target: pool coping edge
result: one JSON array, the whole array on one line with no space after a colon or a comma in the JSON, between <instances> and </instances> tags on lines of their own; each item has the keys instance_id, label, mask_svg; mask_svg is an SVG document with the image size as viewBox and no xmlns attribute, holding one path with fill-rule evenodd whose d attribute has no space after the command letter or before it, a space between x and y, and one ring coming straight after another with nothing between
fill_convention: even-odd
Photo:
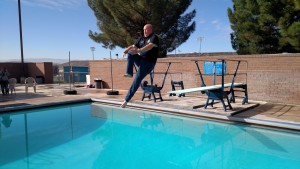
<instances>
[{"instance_id":1,"label":"pool coping edge","mask_svg":"<svg viewBox=\"0 0 300 169\"><path fill-rule=\"evenodd\" d=\"M209 118L231 122L236 122L245 123L251 125L256 125L275 128L280 129L286 129L300 131L300 123L287 122L270 120L264 119L259 119L251 117L241 117L229 115L218 114L209 112L201 111L196 111L177 108L179 109L167 107L162 106L142 104L140 103L128 103L128 107L146 109L148 109L160 111L167 111L173 114L185 115L198 117ZM92 98L90 99L94 102L99 102L111 104L116 105L121 105L122 102L116 100L102 99L96 98Z\"/></svg>"},{"instance_id":2,"label":"pool coping edge","mask_svg":"<svg viewBox=\"0 0 300 169\"><path fill-rule=\"evenodd\" d=\"M80 98L82 99L77 99L61 101L50 102L46 103L36 104L31 104L19 106L5 107L0 109L0 114L8 112L22 110L27 109L31 109L44 107L48 107L56 105L62 105L75 103L90 102L91 102L91 99L89 98Z\"/></svg>"}]
</instances>

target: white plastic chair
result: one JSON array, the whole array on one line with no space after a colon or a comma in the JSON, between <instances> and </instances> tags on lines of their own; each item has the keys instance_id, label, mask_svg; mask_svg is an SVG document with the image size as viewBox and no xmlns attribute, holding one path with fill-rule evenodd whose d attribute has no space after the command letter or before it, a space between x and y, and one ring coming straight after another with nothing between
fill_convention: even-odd
<instances>
[{"instance_id":1,"label":"white plastic chair","mask_svg":"<svg viewBox=\"0 0 300 169\"><path fill-rule=\"evenodd\" d=\"M10 78L9 80L8 78L9 87L8 85L9 90L11 93L12 95L14 91L14 94L16 94L15 88L17 81L17 79L15 78Z\"/></svg>"},{"instance_id":2,"label":"white plastic chair","mask_svg":"<svg viewBox=\"0 0 300 169\"><path fill-rule=\"evenodd\" d=\"M33 87L34 91L35 94L36 92L36 82L34 78L33 77L29 77L25 79L25 90L27 94L28 92L28 87Z\"/></svg>"}]
</instances>

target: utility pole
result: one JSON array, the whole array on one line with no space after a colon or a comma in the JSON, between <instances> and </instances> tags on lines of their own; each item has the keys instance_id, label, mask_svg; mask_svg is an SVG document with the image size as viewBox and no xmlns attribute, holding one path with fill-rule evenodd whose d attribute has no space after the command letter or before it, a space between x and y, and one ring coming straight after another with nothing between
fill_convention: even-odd
<instances>
[{"instance_id":1,"label":"utility pole","mask_svg":"<svg viewBox=\"0 0 300 169\"><path fill-rule=\"evenodd\" d=\"M175 49L175 58L177 56L176 53L176 46Z\"/></svg>"},{"instance_id":2,"label":"utility pole","mask_svg":"<svg viewBox=\"0 0 300 169\"><path fill-rule=\"evenodd\" d=\"M175 41L175 57L177 57L177 53L176 52L178 45L178 38L176 38Z\"/></svg>"},{"instance_id":3,"label":"utility pole","mask_svg":"<svg viewBox=\"0 0 300 169\"><path fill-rule=\"evenodd\" d=\"M93 59L94 61L94 55L95 47L90 47L90 48L92 52Z\"/></svg>"},{"instance_id":4,"label":"utility pole","mask_svg":"<svg viewBox=\"0 0 300 169\"><path fill-rule=\"evenodd\" d=\"M113 72L112 68L113 64L112 63L112 59L111 52L113 48L112 43L110 43L108 47L110 50L110 57L111 67L110 65L111 73L111 77L112 87L111 85L112 89L111 91L107 91L107 95L119 95L119 91L118 90L114 90L113 87Z\"/></svg>"},{"instance_id":5,"label":"utility pole","mask_svg":"<svg viewBox=\"0 0 300 169\"><path fill-rule=\"evenodd\" d=\"M200 45L199 48L199 56L201 56L201 44L204 39L204 37L198 37L197 40L198 40Z\"/></svg>"},{"instance_id":6,"label":"utility pole","mask_svg":"<svg viewBox=\"0 0 300 169\"><path fill-rule=\"evenodd\" d=\"M21 56L22 71L22 75L24 78L26 73L25 72L24 60L23 51L23 45L22 30L22 24L21 9L21 4L20 0L18 0L18 8L19 20L19 24L20 40Z\"/></svg>"}]
</instances>

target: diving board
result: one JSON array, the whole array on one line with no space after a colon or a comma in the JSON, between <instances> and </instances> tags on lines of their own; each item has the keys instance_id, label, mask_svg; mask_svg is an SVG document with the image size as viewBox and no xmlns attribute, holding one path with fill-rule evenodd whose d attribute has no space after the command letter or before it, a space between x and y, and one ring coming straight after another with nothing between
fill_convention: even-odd
<instances>
[{"instance_id":1,"label":"diving board","mask_svg":"<svg viewBox=\"0 0 300 169\"><path fill-rule=\"evenodd\" d=\"M209 66L213 65L213 69L215 69L209 74L213 74L214 79L216 75L221 73L221 84L217 85L206 86L200 68L198 64L198 60L194 60L195 63L200 77L201 83L202 81L201 87L186 89L182 90L178 90L167 92L170 94L181 94L195 92L200 92L207 95L207 100L205 106L206 109L209 103L212 107L213 107L214 101L216 100L220 100L223 105L224 110L226 111L228 106L230 110L232 107L230 103L231 102L235 102L235 97L234 91L238 91L239 90L234 90L234 88L238 88L242 89L240 91L244 92L245 96L243 100L243 104L247 103L248 101L247 86L247 81L245 85L245 83L236 83L235 80L239 66L241 61L239 60L226 60L229 61L236 61L237 63L236 69L230 84L228 83L224 84L224 76L226 73L226 64L225 59L220 59L220 61L207 62ZM229 88L230 86L230 90L225 91L224 88ZM224 99L227 101L227 105L225 104ZM231 98L227 97L231 94ZM216 69L218 66L218 72ZM213 82L215 83L215 78ZM210 103L209 102L211 99Z\"/></svg>"},{"instance_id":2,"label":"diving board","mask_svg":"<svg viewBox=\"0 0 300 169\"><path fill-rule=\"evenodd\" d=\"M182 94L196 92L200 92L212 90L221 89L222 87L222 85L220 84L218 85L206 86L202 87L192 88L181 90L177 90L168 92L168 94ZM243 83L235 83L234 82L233 87L237 87L239 86L246 85ZM230 86L233 84L229 83L226 83L228 84L224 84L224 88L232 87Z\"/></svg>"}]
</instances>

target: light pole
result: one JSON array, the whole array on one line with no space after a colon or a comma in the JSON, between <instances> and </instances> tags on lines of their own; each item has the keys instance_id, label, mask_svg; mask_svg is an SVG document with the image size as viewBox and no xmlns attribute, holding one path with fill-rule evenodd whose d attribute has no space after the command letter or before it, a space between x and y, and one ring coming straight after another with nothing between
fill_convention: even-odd
<instances>
[{"instance_id":1,"label":"light pole","mask_svg":"<svg viewBox=\"0 0 300 169\"><path fill-rule=\"evenodd\" d=\"M92 51L93 59L94 61L94 55L95 47L90 47L91 51Z\"/></svg>"},{"instance_id":2,"label":"light pole","mask_svg":"<svg viewBox=\"0 0 300 169\"><path fill-rule=\"evenodd\" d=\"M204 39L204 37L198 37L197 40L198 40L200 45L199 50L199 57L201 54L201 44Z\"/></svg>"},{"instance_id":3,"label":"light pole","mask_svg":"<svg viewBox=\"0 0 300 169\"><path fill-rule=\"evenodd\" d=\"M71 66L70 55L70 50L69 52L69 90L64 90L64 94L67 95L76 95L77 93L77 91L76 90L72 90L71 85L71 80L73 83L73 88L74 86L74 80L73 71Z\"/></svg>"},{"instance_id":4,"label":"light pole","mask_svg":"<svg viewBox=\"0 0 300 169\"><path fill-rule=\"evenodd\" d=\"M112 66L112 61L111 50L113 49L113 45L110 43L111 44L107 47L110 49L110 58L111 66L110 67L111 71L111 75L112 89L111 91L107 91L107 95L119 95L119 91L118 90L114 90L113 87L113 73L112 68L113 64Z\"/></svg>"},{"instance_id":5,"label":"light pole","mask_svg":"<svg viewBox=\"0 0 300 169\"><path fill-rule=\"evenodd\" d=\"M22 19L21 15L22 17L21 10L21 4L20 0L18 0L18 6L19 22L19 26L20 40L21 56L22 71L22 75L24 78L26 74L25 71L24 61L23 48L23 44L22 29Z\"/></svg>"}]
</instances>

